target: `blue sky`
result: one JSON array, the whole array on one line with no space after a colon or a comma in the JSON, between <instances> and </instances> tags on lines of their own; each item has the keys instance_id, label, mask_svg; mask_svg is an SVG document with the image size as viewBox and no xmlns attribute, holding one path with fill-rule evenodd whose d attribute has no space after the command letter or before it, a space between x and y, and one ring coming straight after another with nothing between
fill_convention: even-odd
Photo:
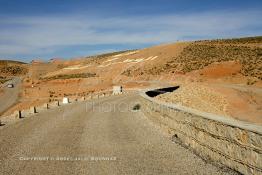
<instances>
[{"instance_id":1,"label":"blue sky","mask_svg":"<svg viewBox=\"0 0 262 175\"><path fill-rule=\"evenodd\" d=\"M239 0L167 0L116 0L112 1L108 0L101 1L75 0L47 0L43 1L31 0L0 0L0 59L13 59L25 61L29 61L36 58L49 59L55 57L69 58L90 55L107 52L130 49L141 48L163 43L175 42L178 40L195 40L200 39L223 38L262 35L262 0L256 0L243 1Z\"/></svg>"}]
</instances>

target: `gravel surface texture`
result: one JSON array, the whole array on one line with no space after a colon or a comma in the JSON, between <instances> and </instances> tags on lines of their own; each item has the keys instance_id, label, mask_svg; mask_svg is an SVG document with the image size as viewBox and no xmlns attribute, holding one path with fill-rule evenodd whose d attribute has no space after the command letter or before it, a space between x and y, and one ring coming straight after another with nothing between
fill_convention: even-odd
<instances>
[{"instance_id":1,"label":"gravel surface texture","mask_svg":"<svg viewBox=\"0 0 262 175\"><path fill-rule=\"evenodd\" d=\"M78 102L53 109L48 110L31 117L22 119L18 122L0 127L0 174L6 175L17 174L21 175L50 174L70 174L92 174L96 175L103 174L139 174L143 175L150 174L204 174L208 175L223 174L236 174L228 170L224 170L204 161L190 151L172 142L170 138L164 135L158 130L154 126L140 111L132 111L133 106L135 105L138 97L137 95L122 95L120 96L113 96L86 102Z\"/></svg>"}]
</instances>

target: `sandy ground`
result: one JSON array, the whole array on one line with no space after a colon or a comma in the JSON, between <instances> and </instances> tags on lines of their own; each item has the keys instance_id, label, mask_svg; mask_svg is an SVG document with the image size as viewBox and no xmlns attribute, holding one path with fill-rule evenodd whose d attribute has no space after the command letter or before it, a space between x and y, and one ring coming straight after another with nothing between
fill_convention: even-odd
<instances>
[{"instance_id":1,"label":"sandy ground","mask_svg":"<svg viewBox=\"0 0 262 175\"><path fill-rule=\"evenodd\" d=\"M262 125L262 94L259 88L256 88L259 90L255 90L245 85L245 90L226 86L222 84L190 83L185 83L180 86L180 88L173 92L160 95L155 98L166 102L175 103L179 104L202 111L219 115L227 117L232 117L244 121L257 123Z\"/></svg>"},{"instance_id":2,"label":"sandy ground","mask_svg":"<svg viewBox=\"0 0 262 175\"><path fill-rule=\"evenodd\" d=\"M234 118L245 121L253 122L255 123L262 124L262 89L260 88L254 88L246 86L238 86L234 85L233 87L222 84L218 85L214 84L213 86L211 83L211 87L216 91L224 95L229 103L227 108L228 114Z\"/></svg>"},{"instance_id":3,"label":"sandy ground","mask_svg":"<svg viewBox=\"0 0 262 175\"><path fill-rule=\"evenodd\" d=\"M160 95L156 97L157 99L172 103L174 103L189 107L203 111L220 115L227 116L228 116L227 108L228 104L228 103L225 96L210 89L203 85L195 83L191 83L189 84L185 84L181 86L180 87L180 88L173 92Z\"/></svg>"}]
</instances>

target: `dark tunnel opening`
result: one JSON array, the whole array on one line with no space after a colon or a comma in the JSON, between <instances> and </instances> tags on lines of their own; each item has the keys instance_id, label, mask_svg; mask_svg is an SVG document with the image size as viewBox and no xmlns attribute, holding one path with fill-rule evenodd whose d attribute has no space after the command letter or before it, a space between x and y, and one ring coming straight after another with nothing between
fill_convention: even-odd
<instances>
[{"instance_id":1,"label":"dark tunnel opening","mask_svg":"<svg viewBox=\"0 0 262 175\"><path fill-rule=\"evenodd\" d=\"M161 88L159 89L148 91L145 93L150 97L155 97L161 94L167 93L168 92L172 92L179 88L179 86L175 86L173 87Z\"/></svg>"}]
</instances>

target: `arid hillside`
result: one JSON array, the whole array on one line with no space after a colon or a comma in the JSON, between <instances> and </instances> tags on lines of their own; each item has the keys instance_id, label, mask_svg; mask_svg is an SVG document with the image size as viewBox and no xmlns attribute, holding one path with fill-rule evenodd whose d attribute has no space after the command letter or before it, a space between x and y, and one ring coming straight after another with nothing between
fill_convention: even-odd
<instances>
[{"instance_id":1,"label":"arid hillside","mask_svg":"<svg viewBox=\"0 0 262 175\"><path fill-rule=\"evenodd\" d=\"M172 55L172 56L168 61L164 62L160 66L159 64L155 65L151 68L147 69L142 68L134 69L130 68L124 72L124 75L130 76L148 74L159 75L163 73L182 73L184 74L196 70L200 70L210 65L215 63L219 63L232 62L240 63L241 67L239 71L234 74L239 73L244 76L249 77L256 78L262 81L262 37L254 37L252 38L232 39L203 41L199 41L193 42L187 45L183 50L183 51L176 55Z\"/></svg>"},{"instance_id":2,"label":"arid hillside","mask_svg":"<svg viewBox=\"0 0 262 175\"><path fill-rule=\"evenodd\" d=\"M21 108L36 103L55 100L65 96L73 97L87 95L90 93L111 89L113 85L121 85L125 88L131 88L160 87L180 84L183 88L177 92L180 94L170 94L159 99L171 102L179 102L190 107L196 108L205 109L206 103L196 104L200 101L208 101L210 107L208 111L209 112L254 122L262 122L259 116L261 113L261 100L258 99L261 95L259 90L262 86L262 36L254 37L234 39L209 40L189 42L179 42L172 44L166 44L138 50L129 50L67 60L53 59L48 62L35 61L27 65L20 63L9 63L3 62L0 67L1 72L14 75L24 75L22 86L21 95L22 102L17 105ZM209 97L204 96L205 92L212 92ZM247 118L248 114L252 114L251 118ZM200 87L199 92L196 87ZM195 95L189 95L194 92Z\"/></svg>"},{"instance_id":3,"label":"arid hillside","mask_svg":"<svg viewBox=\"0 0 262 175\"><path fill-rule=\"evenodd\" d=\"M21 62L17 61L5 60L0 60L0 84L5 82L9 80L10 78L8 77L17 76L24 76L28 71L28 69L26 63Z\"/></svg>"},{"instance_id":4,"label":"arid hillside","mask_svg":"<svg viewBox=\"0 0 262 175\"><path fill-rule=\"evenodd\" d=\"M92 75L104 80L111 81L111 83L118 82L145 80L154 80L157 78L172 79L181 75L189 75L192 73L200 79L213 78L222 78L229 77L237 78L241 77L246 84L254 84L258 82L262 79L262 37L249 37L249 38L214 40L197 41L193 42L180 42L173 44L169 44L156 46L139 50L125 51L110 53L106 54L63 61L46 63L32 64L31 68L30 68L32 76L38 79L46 80L59 79L56 77L69 78L88 78Z\"/></svg>"}]
</instances>

